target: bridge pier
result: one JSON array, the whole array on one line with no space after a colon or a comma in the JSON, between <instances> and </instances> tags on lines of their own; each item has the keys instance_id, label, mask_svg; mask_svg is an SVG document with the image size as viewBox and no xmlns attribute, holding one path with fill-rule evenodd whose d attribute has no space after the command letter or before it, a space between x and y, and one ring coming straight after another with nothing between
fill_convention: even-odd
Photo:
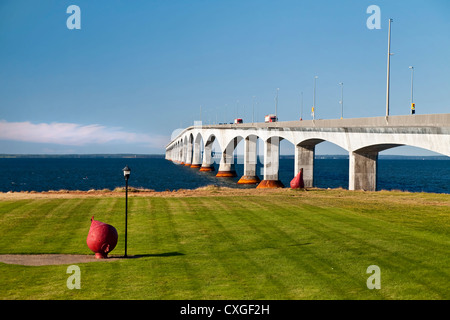
<instances>
[{"instance_id":1,"label":"bridge pier","mask_svg":"<svg viewBox=\"0 0 450 320\"><path fill-rule=\"evenodd\" d=\"M295 162L294 177L299 173L301 168L303 168L303 174L304 186L310 188L314 186L314 176L313 178L314 169L315 145L313 144L308 145L297 145L295 148Z\"/></svg>"},{"instance_id":2,"label":"bridge pier","mask_svg":"<svg viewBox=\"0 0 450 320\"><path fill-rule=\"evenodd\" d=\"M256 175L257 155L257 136L252 135L245 138L244 143L244 174L237 183L240 184L256 184L260 182L260 178Z\"/></svg>"},{"instance_id":3,"label":"bridge pier","mask_svg":"<svg viewBox=\"0 0 450 320\"><path fill-rule=\"evenodd\" d=\"M237 138L234 138L223 151L222 154L219 166L218 172L216 176L217 177L236 177L237 175L235 169L234 158L233 153L237 145Z\"/></svg>"},{"instance_id":4,"label":"bridge pier","mask_svg":"<svg viewBox=\"0 0 450 320\"><path fill-rule=\"evenodd\" d=\"M283 188L284 186L281 182L278 177L279 163L279 151L280 137L270 137L264 144L264 179L258 184L257 188Z\"/></svg>"},{"instance_id":5,"label":"bridge pier","mask_svg":"<svg viewBox=\"0 0 450 320\"><path fill-rule=\"evenodd\" d=\"M191 168L200 168L202 164L201 155L201 150L200 141L194 141L193 146L192 159Z\"/></svg>"},{"instance_id":6,"label":"bridge pier","mask_svg":"<svg viewBox=\"0 0 450 320\"><path fill-rule=\"evenodd\" d=\"M354 151L350 153L349 166L349 190L355 190L376 191L377 185L377 171L378 151L368 151L356 152Z\"/></svg>"},{"instance_id":7,"label":"bridge pier","mask_svg":"<svg viewBox=\"0 0 450 320\"><path fill-rule=\"evenodd\" d=\"M186 151L185 164L183 165L187 166L191 166L192 162L193 152L193 144L191 140L188 140L187 143L186 148L185 146Z\"/></svg>"},{"instance_id":8,"label":"bridge pier","mask_svg":"<svg viewBox=\"0 0 450 320\"><path fill-rule=\"evenodd\" d=\"M176 153L177 151L176 158L176 163L179 164L181 163L182 151L180 146L178 144L177 149Z\"/></svg>"},{"instance_id":9,"label":"bridge pier","mask_svg":"<svg viewBox=\"0 0 450 320\"><path fill-rule=\"evenodd\" d=\"M183 161L183 147L180 142L180 145L178 147L178 155L177 164L184 164Z\"/></svg>"},{"instance_id":10,"label":"bridge pier","mask_svg":"<svg viewBox=\"0 0 450 320\"><path fill-rule=\"evenodd\" d=\"M202 165L201 166L200 171L205 172L210 172L215 170L213 164L213 163L211 155L212 151L212 146L215 139L213 136L212 138L205 143L205 147L204 148Z\"/></svg>"}]
</instances>

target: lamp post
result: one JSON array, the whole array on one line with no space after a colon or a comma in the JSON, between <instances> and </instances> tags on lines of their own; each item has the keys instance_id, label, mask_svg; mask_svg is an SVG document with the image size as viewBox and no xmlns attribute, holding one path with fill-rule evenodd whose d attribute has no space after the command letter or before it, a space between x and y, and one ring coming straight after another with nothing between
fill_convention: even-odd
<instances>
[{"instance_id":1,"label":"lamp post","mask_svg":"<svg viewBox=\"0 0 450 320\"><path fill-rule=\"evenodd\" d=\"M126 183L126 190L125 205L125 255L123 256L127 257L127 211L128 193L128 178L129 180L131 170L130 169L127 165L123 170L124 176Z\"/></svg>"},{"instance_id":2,"label":"lamp post","mask_svg":"<svg viewBox=\"0 0 450 320\"><path fill-rule=\"evenodd\" d=\"M415 105L413 101L413 84L414 72L414 68L413 66L409 66L409 69L411 69L411 113L412 115L415 114Z\"/></svg>"},{"instance_id":3,"label":"lamp post","mask_svg":"<svg viewBox=\"0 0 450 320\"><path fill-rule=\"evenodd\" d=\"M341 106L341 119L343 119L343 86L344 86L343 82L340 82L339 84L341 87L341 98L340 102Z\"/></svg>"},{"instance_id":4,"label":"lamp post","mask_svg":"<svg viewBox=\"0 0 450 320\"><path fill-rule=\"evenodd\" d=\"M255 98L257 97L253 96L252 97L252 125L254 122L254 114Z\"/></svg>"},{"instance_id":5,"label":"lamp post","mask_svg":"<svg viewBox=\"0 0 450 320\"><path fill-rule=\"evenodd\" d=\"M386 119L389 115L389 106L390 88L390 57L392 54L390 50L391 42L391 23L394 20L390 19L389 20L388 38L388 42L387 69L387 82L386 101Z\"/></svg>"},{"instance_id":6,"label":"lamp post","mask_svg":"<svg viewBox=\"0 0 450 320\"><path fill-rule=\"evenodd\" d=\"M277 88L276 91L275 106L275 115L278 122L277 110L278 104L278 96L279 88Z\"/></svg>"},{"instance_id":7,"label":"lamp post","mask_svg":"<svg viewBox=\"0 0 450 320\"><path fill-rule=\"evenodd\" d=\"M303 111L303 90L301 93L301 98L300 113L300 121L302 121Z\"/></svg>"},{"instance_id":8,"label":"lamp post","mask_svg":"<svg viewBox=\"0 0 450 320\"><path fill-rule=\"evenodd\" d=\"M318 78L318 76L315 76L314 79L314 90L313 99L312 116L313 120L315 120L315 109L316 93L316 81Z\"/></svg>"}]
</instances>

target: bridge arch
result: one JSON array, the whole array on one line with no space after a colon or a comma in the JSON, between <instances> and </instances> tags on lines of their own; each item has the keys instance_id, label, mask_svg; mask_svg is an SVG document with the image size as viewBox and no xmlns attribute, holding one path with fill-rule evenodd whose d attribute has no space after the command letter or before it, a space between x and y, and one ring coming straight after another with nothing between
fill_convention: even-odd
<instances>
[{"instance_id":1,"label":"bridge arch","mask_svg":"<svg viewBox=\"0 0 450 320\"><path fill-rule=\"evenodd\" d=\"M264 188L285 187L279 179L279 169L280 147L280 142L285 139L291 142L289 138L284 134L278 131L274 132L270 132L270 134L263 139L264 143L264 158L263 171L264 177L260 184L258 184L257 188Z\"/></svg>"},{"instance_id":2,"label":"bridge arch","mask_svg":"<svg viewBox=\"0 0 450 320\"><path fill-rule=\"evenodd\" d=\"M406 144L400 143L377 143L375 144L367 145L351 152L349 156L349 190L356 190L360 189L367 190L372 190L374 191L378 189L378 171L379 165L378 161L379 153L386 150L402 146L406 146ZM421 148L423 149L435 152L436 149L442 151L441 148L437 148L432 145L427 148ZM407 144L410 146L417 147L417 142L412 145Z\"/></svg>"},{"instance_id":3,"label":"bridge arch","mask_svg":"<svg viewBox=\"0 0 450 320\"><path fill-rule=\"evenodd\" d=\"M177 163L181 163L182 156L181 143L181 139L179 139L176 144L177 146L176 148L177 152L176 150L177 156Z\"/></svg>"},{"instance_id":4,"label":"bridge arch","mask_svg":"<svg viewBox=\"0 0 450 320\"><path fill-rule=\"evenodd\" d=\"M192 160L191 167L194 168L200 168L202 163L202 156L203 140L202 136L200 132L194 132L192 136Z\"/></svg>"},{"instance_id":5,"label":"bridge arch","mask_svg":"<svg viewBox=\"0 0 450 320\"><path fill-rule=\"evenodd\" d=\"M243 174L237 183L240 184L259 184L261 180L257 173L258 155L258 141L264 142L263 138L258 135L260 133L257 131L255 132L246 132L241 136L237 137L236 148L238 143L243 140Z\"/></svg>"},{"instance_id":6,"label":"bridge arch","mask_svg":"<svg viewBox=\"0 0 450 320\"><path fill-rule=\"evenodd\" d=\"M185 136L184 135L181 139L181 164L184 165L186 160L186 156L187 152L186 153L187 144L187 140Z\"/></svg>"},{"instance_id":7,"label":"bridge arch","mask_svg":"<svg viewBox=\"0 0 450 320\"><path fill-rule=\"evenodd\" d=\"M311 146L316 145L323 142L328 142L341 148L347 151L348 152L349 151L348 140L345 136L346 135L339 135L332 133L324 133L320 135L316 134L309 134L304 136L298 141L296 141L296 145L305 146Z\"/></svg>"},{"instance_id":8,"label":"bridge arch","mask_svg":"<svg viewBox=\"0 0 450 320\"><path fill-rule=\"evenodd\" d=\"M222 144L223 146L219 164L219 168L217 177L233 177L237 176L236 168L236 164L242 164L241 159L238 153L240 149L239 144L241 147L243 142L243 158L244 172L237 184L255 184L260 182L260 179L256 173L257 157L258 156L257 149L257 142L260 138L257 131L253 130L240 130L231 132L223 137L222 138Z\"/></svg>"},{"instance_id":9,"label":"bridge arch","mask_svg":"<svg viewBox=\"0 0 450 320\"><path fill-rule=\"evenodd\" d=\"M381 151L378 155L377 172L377 190L425 191L441 193L450 193L450 158L445 159L445 155L431 151L426 149L409 146L397 146L397 147ZM396 155L409 155L414 157L408 158L397 158ZM435 161L439 158L429 158L431 157L439 157L444 161Z\"/></svg>"},{"instance_id":10,"label":"bridge arch","mask_svg":"<svg viewBox=\"0 0 450 320\"><path fill-rule=\"evenodd\" d=\"M349 152L344 144L338 139L328 139L329 137L320 138L316 137L310 137L302 140L296 144L295 148L294 157L295 161L294 164L294 172L295 176L302 168L303 170L303 176L305 187L312 187L317 186L314 172L317 171L316 160L316 149L318 144L324 143L336 146L340 149L347 153Z\"/></svg>"},{"instance_id":11,"label":"bridge arch","mask_svg":"<svg viewBox=\"0 0 450 320\"><path fill-rule=\"evenodd\" d=\"M300 142L295 145L294 162L294 176L297 175L301 168L303 171L303 178L305 187L314 187L314 171L315 153L315 149L316 145L326 140L322 139L313 138L307 139Z\"/></svg>"},{"instance_id":12,"label":"bridge arch","mask_svg":"<svg viewBox=\"0 0 450 320\"><path fill-rule=\"evenodd\" d=\"M224 147L220 150L222 151L220 159L218 172L216 176L219 177L233 177L237 176L235 169L235 160L234 162L236 148L239 143L244 138L240 135L232 135L230 136L226 136L222 141Z\"/></svg>"},{"instance_id":13,"label":"bridge arch","mask_svg":"<svg viewBox=\"0 0 450 320\"><path fill-rule=\"evenodd\" d=\"M193 158L193 140L194 140L192 132L188 132L184 138L185 141L184 146L185 154L186 152L184 159L185 157L185 166L191 166Z\"/></svg>"},{"instance_id":14,"label":"bridge arch","mask_svg":"<svg viewBox=\"0 0 450 320\"><path fill-rule=\"evenodd\" d=\"M213 165L214 161L212 154L213 150L213 145L216 140L216 135L212 132L202 132L204 133L199 133L202 138L204 144L203 147L202 162L201 166L200 171L204 172L208 172L213 171L215 170ZM207 137L206 139L204 138ZM220 148L220 143L219 146Z\"/></svg>"},{"instance_id":15,"label":"bridge arch","mask_svg":"<svg viewBox=\"0 0 450 320\"><path fill-rule=\"evenodd\" d=\"M383 151L392 148L402 146L409 146L423 149L438 153L446 156L450 156L450 135L440 134L434 132L428 133L429 130L423 129L424 133L423 135L409 133L401 134L393 134L385 135L375 132L366 139L353 144L351 148L355 151Z\"/></svg>"}]
</instances>

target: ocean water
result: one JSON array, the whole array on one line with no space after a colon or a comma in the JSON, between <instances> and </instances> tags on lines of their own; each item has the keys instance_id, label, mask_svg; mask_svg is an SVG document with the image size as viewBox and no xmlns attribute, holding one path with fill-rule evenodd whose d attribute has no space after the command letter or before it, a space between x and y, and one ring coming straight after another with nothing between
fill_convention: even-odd
<instances>
[{"instance_id":1,"label":"ocean water","mask_svg":"<svg viewBox=\"0 0 450 320\"><path fill-rule=\"evenodd\" d=\"M162 158L134 158L128 159L116 158L0 158L0 192L17 191L43 191L64 189L69 190L112 189L125 186L122 169L127 165L131 168L130 186L139 187L161 191L179 189L193 189L211 184L237 188L252 188L256 186L244 186L235 184L243 173L243 164L236 164L237 178L217 178L214 173L200 172L196 169L175 164ZM378 166L378 190L401 190L415 192L450 193L450 160L389 160L379 159ZM314 181L315 187L326 188L348 188L348 159L315 159ZM289 182L293 178L294 164L294 159L280 159L279 177L285 186L289 188ZM262 179L262 165L258 164L257 171ZM214 168L219 169L217 163Z\"/></svg>"}]
</instances>

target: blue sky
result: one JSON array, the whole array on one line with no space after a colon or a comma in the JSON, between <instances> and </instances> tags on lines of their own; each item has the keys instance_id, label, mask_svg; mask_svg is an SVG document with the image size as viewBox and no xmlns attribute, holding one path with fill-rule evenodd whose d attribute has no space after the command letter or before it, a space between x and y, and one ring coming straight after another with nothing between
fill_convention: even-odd
<instances>
[{"instance_id":1,"label":"blue sky","mask_svg":"<svg viewBox=\"0 0 450 320\"><path fill-rule=\"evenodd\" d=\"M388 18L392 18L391 94L390 115L409 114L411 64L414 68L414 100L417 114L450 112L450 2L446 0L409 1L321 0L310 1L290 0L170 1L0 0L0 153L162 153L174 130L191 125L200 118L200 104L203 123L230 122L237 115L251 122L253 96L256 103L256 121L262 121L265 114L274 112L276 88L279 88L278 116L281 121L298 119L300 115L301 95L303 91L303 119L309 119L313 98L313 79L317 74L316 118L331 119L340 117L340 82L344 83L344 118L383 116L385 112L387 43ZM81 8L81 30L69 30L65 23L70 16L65 9L73 3ZM374 3L381 9L381 29L368 29L366 8ZM323 153L340 153L335 147L325 144L319 150ZM412 153L406 147L390 153Z\"/></svg>"}]
</instances>

